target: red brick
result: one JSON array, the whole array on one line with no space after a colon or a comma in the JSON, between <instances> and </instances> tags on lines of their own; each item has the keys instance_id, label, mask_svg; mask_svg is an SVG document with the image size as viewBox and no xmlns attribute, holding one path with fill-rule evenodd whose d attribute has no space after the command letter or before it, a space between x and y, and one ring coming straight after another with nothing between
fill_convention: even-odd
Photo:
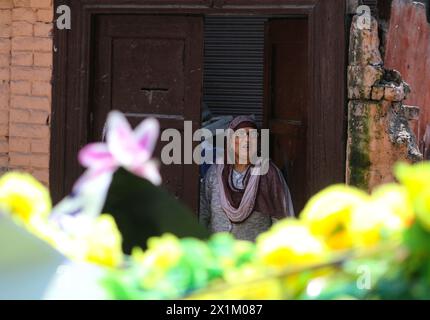
<instances>
[{"instance_id":1,"label":"red brick","mask_svg":"<svg viewBox=\"0 0 430 320\"><path fill-rule=\"evenodd\" d=\"M1 109L0 112L0 124L8 124L9 120L9 113L7 109Z\"/></svg>"},{"instance_id":2,"label":"red brick","mask_svg":"<svg viewBox=\"0 0 430 320\"><path fill-rule=\"evenodd\" d=\"M42 183L46 185L50 184L49 183L49 170L42 170L44 169L38 170L37 169L32 172L32 174L33 176Z\"/></svg>"},{"instance_id":3,"label":"red brick","mask_svg":"<svg viewBox=\"0 0 430 320\"><path fill-rule=\"evenodd\" d=\"M31 0L31 7L36 8L51 8L52 2L51 0Z\"/></svg>"},{"instance_id":4,"label":"red brick","mask_svg":"<svg viewBox=\"0 0 430 320\"><path fill-rule=\"evenodd\" d=\"M0 9L9 9L13 8L13 0L0 0Z\"/></svg>"},{"instance_id":5,"label":"red brick","mask_svg":"<svg viewBox=\"0 0 430 320\"><path fill-rule=\"evenodd\" d=\"M10 85L8 81L0 81L0 95L9 95L10 93Z\"/></svg>"},{"instance_id":6,"label":"red brick","mask_svg":"<svg viewBox=\"0 0 430 320\"><path fill-rule=\"evenodd\" d=\"M28 109L45 110L49 111L50 109L50 102L49 98L45 97L20 96L12 96L11 99L11 106L12 108L23 109Z\"/></svg>"},{"instance_id":7,"label":"red brick","mask_svg":"<svg viewBox=\"0 0 430 320\"><path fill-rule=\"evenodd\" d=\"M31 23L24 21L14 21L12 24L12 35L15 36L32 36L33 34L33 26Z\"/></svg>"},{"instance_id":8,"label":"red brick","mask_svg":"<svg viewBox=\"0 0 430 320\"><path fill-rule=\"evenodd\" d=\"M0 53L9 53L11 50L11 41L9 39L5 38L0 38Z\"/></svg>"},{"instance_id":9,"label":"red brick","mask_svg":"<svg viewBox=\"0 0 430 320\"><path fill-rule=\"evenodd\" d=\"M9 107L9 94L8 92L6 93L0 93L0 109L8 109Z\"/></svg>"},{"instance_id":10,"label":"red brick","mask_svg":"<svg viewBox=\"0 0 430 320\"><path fill-rule=\"evenodd\" d=\"M8 82L4 81L0 81L0 94L9 94L10 87Z\"/></svg>"},{"instance_id":11,"label":"red brick","mask_svg":"<svg viewBox=\"0 0 430 320\"><path fill-rule=\"evenodd\" d=\"M25 109L11 109L10 112L10 122L13 123L29 123L30 117L30 111Z\"/></svg>"},{"instance_id":12,"label":"red brick","mask_svg":"<svg viewBox=\"0 0 430 320\"><path fill-rule=\"evenodd\" d=\"M10 121L11 123L32 124L36 124L45 125L49 124L49 119L50 113L45 111L30 110L24 109L10 109Z\"/></svg>"},{"instance_id":13,"label":"red brick","mask_svg":"<svg viewBox=\"0 0 430 320\"><path fill-rule=\"evenodd\" d=\"M34 65L36 66L47 67L51 67L53 63L53 57L51 52L49 53L35 53L34 56Z\"/></svg>"},{"instance_id":14,"label":"red brick","mask_svg":"<svg viewBox=\"0 0 430 320\"><path fill-rule=\"evenodd\" d=\"M31 113L31 122L35 124L44 124L49 125L50 123L50 112L32 110Z\"/></svg>"},{"instance_id":15,"label":"red brick","mask_svg":"<svg viewBox=\"0 0 430 320\"><path fill-rule=\"evenodd\" d=\"M9 167L9 157L6 155L2 156L0 156L0 167L7 168Z\"/></svg>"},{"instance_id":16,"label":"red brick","mask_svg":"<svg viewBox=\"0 0 430 320\"><path fill-rule=\"evenodd\" d=\"M31 159L32 155L20 153L10 152L9 155L9 161L10 165L17 166L30 166L31 164Z\"/></svg>"},{"instance_id":17,"label":"red brick","mask_svg":"<svg viewBox=\"0 0 430 320\"><path fill-rule=\"evenodd\" d=\"M53 20L53 9L40 9L38 10L37 11L37 21L42 22L52 22Z\"/></svg>"},{"instance_id":18,"label":"red brick","mask_svg":"<svg viewBox=\"0 0 430 320\"><path fill-rule=\"evenodd\" d=\"M9 68L0 68L0 81L3 80L4 80L8 81L10 78L10 72Z\"/></svg>"},{"instance_id":19,"label":"red brick","mask_svg":"<svg viewBox=\"0 0 430 320\"><path fill-rule=\"evenodd\" d=\"M33 37L13 37L12 40L12 50L15 51L32 51L33 49Z\"/></svg>"},{"instance_id":20,"label":"red brick","mask_svg":"<svg viewBox=\"0 0 430 320\"><path fill-rule=\"evenodd\" d=\"M8 25L1 25L0 30L0 38L9 38L11 35L11 27Z\"/></svg>"},{"instance_id":21,"label":"red brick","mask_svg":"<svg viewBox=\"0 0 430 320\"><path fill-rule=\"evenodd\" d=\"M14 8L12 11L12 20L15 21L25 21L30 22L32 23L36 21L36 15L35 11L31 8Z\"/></svg>"},{"instance_id":22,"label":"red brick","mask_svg":"<svg viewBox=\"0 0 430 320\"><path fill-rule=\"evenodd\" d=\"M50 141L47 139L43 139L45 140L33 140L31 143L31 152L38 153L44 153L48 154L50 151Z\"/></svg>"},{"instance_id":23,"label":"red brick","mask_svg":"<svg viewBox=\"0 0 430 320\"><path fill-rule=\"evenodd\" d=\"M10 55L5 53L0 53L0 67L9 67L10 63Z\"/></svg>"},{"instance_id":24,"label":"red brick","mask_svg":"<svg viewBox=\"0 0 430 320\"><path fill-rule=\"evenodd\" d=\"M0 94L9 94L9 83L6 81L0 81Z\"/></svg>"},{"instance_id":25,"label":"red brick","mask_svg":"<svg viewBox=\"0 0 430 320\"><path fill-rule=\"evenodd\" d=\"M9 128L8 124L0 124L0 136L5 137L3 136L8 136L9 132Z\"/></svg>"},{"instance_id":26,"label":"red brick","mask_svg":"<svg viewBox=\"0 0 430 320\"><path fill-rule=\"evenodd\" d=\"M31 82L27 81L11 81L10 88L11 88L10 91L12 94L21 95L31 95Z\"/></svg>"},{"instance_id":27,"label":"red brick","mask_svg":"<svg viewBox=\"0 0 430 320\"><path fill-rule=\"evenodd\" d=\"M37 125L21 124L17 124L11 123L9 133L10 137L15 137L34 138L39 139L48 138L49 136L49 127L44 125Z\"/></svg>"},{"instance_id":28,"label":"red brick","mask_svg":"<svg viewBox=\"0 0 430 320\"><path fill-rule=\"evenodd\" d=\"M43 81L50 81L52 78L52 70L51 68L47 68L25 67L17 67L13 66L12 68L11 66L11 80L20 80Z\"/></svg>"},{"instance_id":29,"label":"red brick","mask_svg":"<svg viewBox=\"0 0 430 320\"><path fill-rule=\"evenodd\" d=\"M9 145L8 141L4 140L1 140L0 143L0 153L8 153L9 151Z\"/></svg>"},{"instance_id":30,"label":"red brick","mask_svg":"<svg viewBox=\"0 0 430 320\"><path fill-rule=\"evenodd\" d=\"M12 52L12 65L17 66L32 66L33 64L33 54L28 52Z\"/></svg>"},{"instance_id":31,"label":"red brick","mask_svg":"<svg viewBox=\"0 0 430 320\"><path fill-rule=\"evenodd\" d=\"M51 52L52 50L52 39L48 38L43 38L23 37L16 37L12 39L12 50L17 51L30 51Z\"/></svg>"},{"instance_id":32,"label":"red brick","mask_svg":"<svg viewBox=\"0 0 430 320\"><path fill-rule=\"evenodd\" d=\"M3 109L9 109L9 89L5 90L1 89L4 87L9 87L9 84L5 82L3 84L0 80L0 110Z\"/></svg>"},{"instance_id":33,"label":"red brick","mask_svg":"<svg viewBox=\"0 0 430 320\"><path fill-rule=\"evenodd\" d=\"M10 152L30 153L31 149L31 139L18 138L14 137L10 137L9 140L9 148Z\"/></svg>"},{"instance_id":34,"label":"red brick","mask_svg":"<svg viewBox=\"0 0 430 320\"><path fill-rule=\"evenodd\" d=\"M12 21L12 17L11 10L5 9L0 9L0 24L5 25L10 25Z\"/></svg>"},{"instance_id":35,"label":"red brick","mask_svg":"<svg viewBox=\"0 0 430 320\"><path fill-rule=\"evenodd\" d=\"M34 24L34 36L39 37L51 37L52 35L52 31L53 27L52 23L44 23L38 22Z\"/></svg>"},{"instance_id":36,"label":"red brick","mask_svg":"<svg viewBox=\"0 0 430 320\"><path fill-rule=\"evenodd\" d=\"M46 82L36 81L32 83L32 95L37 96L46 96L51 97L52 87L50 83L51 82Z\"/></svg>"},{"instance_id":37,"label":"red brick","mask_svg":"<svg viewBox=\"0 0 430 320\"><path fill-rule=\"evenodd\" d=\"M49 167L49 155L45 154L40 154L42 155L36 154L32 154L30 162L31 162L31 166L37 168L44 168L48 169Z\"/></svg>"},{"instance_id":38,"label":"red brick","mask_svg":"<svg viewBox=\"0 0 430 320\"><path fill-rule=\"evenodd\" d=\"M14 2L14 7L30 7L31 5L31 0L16 0L12 1Z\"/></svg>"},{"instance_id":39,"label":"red brick","mask_svg":"<svg viewBox=\"0 0 430 320\"><path fill-rule=\"evenodd\" d=\"M53 43L51 38L34 38L33 41L33 47L34 51L47 52L52 52Z\"/></svg>"}]
</instances>

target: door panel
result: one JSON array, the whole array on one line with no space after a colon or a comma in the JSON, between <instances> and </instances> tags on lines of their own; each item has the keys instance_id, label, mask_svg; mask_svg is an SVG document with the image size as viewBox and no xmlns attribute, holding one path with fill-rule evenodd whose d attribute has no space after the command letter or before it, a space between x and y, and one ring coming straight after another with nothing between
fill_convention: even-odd
<instances>
[{"instance_id":1,"label":"door panel","mask_svg":"<svg viewBox=\"0 0 430 320\"><path fill-rule=\"evenodd\" d=\"M124 112L131 124L135 126L146 117L152 116L158 119L162 130L170 128L178 129L183 134L184 121L193 121L193 129L197 129L200 122L200 103L202 86L203 32L203 22L201 17L130 15L105 15L96 17L95 26L95 37L93 54L94 70L92 79L93 93L91 101L92 111L90 130L92 140L97 141L102 139L106 117L109 111L114 109ZM182 200L195 211L197 210L198 182L198 165L161 165L163 184L171 193ZM166 144L159 141L154 157L160 158L162 146Z\"/></svg>"},{"instance_id":2,"label":"door panel","mask_svg":"<svg viewBox=\"0 0 430 320\"><path fill-rule=\"evenodd\" d=\"M283 20L271 20L266 23L265 56L265 126L269 128L271 133L271 158L284 173L291 191L296 214L302 209L309 195L310 196L306 181L307 150L307 138L306 133L308 113L308 65L307 36L308 32L306 19L288 19Z\"/></svg>"}]
</instances>

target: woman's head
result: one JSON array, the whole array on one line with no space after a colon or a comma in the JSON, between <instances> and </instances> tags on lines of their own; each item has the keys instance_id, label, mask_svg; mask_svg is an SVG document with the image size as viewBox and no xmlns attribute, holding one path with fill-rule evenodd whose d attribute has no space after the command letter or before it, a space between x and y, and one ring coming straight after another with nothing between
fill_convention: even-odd
<instances>
[{"instance_id":1,"label":"woman's head","mask_svg":"<svg viewBox=\"0 0 430 320\"><path fill-rule=\"evenodd\" d=\"M228 156L234 156L234 164L251 164L251 157L257 154L258 136L258 128L257 124L253 118L249 116L239 116L234 118L230 124L229 127L232 131L233 136L229 139L230 143L229 150L232 154Z\"/></svg>"}]
</instances>

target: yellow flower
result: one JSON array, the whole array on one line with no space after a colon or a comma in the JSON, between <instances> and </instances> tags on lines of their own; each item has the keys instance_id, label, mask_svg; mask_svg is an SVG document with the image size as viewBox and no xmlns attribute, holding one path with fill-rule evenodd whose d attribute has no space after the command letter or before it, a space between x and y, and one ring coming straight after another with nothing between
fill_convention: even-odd
<instances>
[{"instance_id":1,"label":"yellow flower","mask_svg":"<svg viewBox=\"0 0 430 320\"><path fill-rule=\"evenodd\" d=\"M56 248L70 259L74 261L93 263L99 265L109 267L117 267L121 265L123 261L122 242L122 238L113 217L107 214L103 214L95 219L82 217L79 222L81 227L78 233L68 234L62 231L53 234L50 241Z\"/></svg>"},{"instance_id":2,"label":"yellow flower","mask_svg":"<svg viewBox=\"0 0 430 320\"><path fill-rule=\"evenodd\" d=\"M223 294L218 297L218 299L237 300L237 299L244 300L279 300L283 299L283 288L278 278L271 279L261 280L251 283L238 284L224 291Z\"/></svg>"},{"instance_id":3,"label":"yellow flower","mask_svg":"<svg viewBox=\"0 0 430 320\"><path fill-rule=\"evenodd\" d=\"M334 250L341 250L351 248L352 244L351 236L348 231L348 226L351 220L351 214L354 208L358 206L364 201L368 200L369 196L364 192L358 189L344 185L335 185L325 189L311 198L301 214L301 219L310 226L311 232L319 237L322 237L327 245Z\"/></svg>"},{"instance_id":4,"label":"yellow flower","mask_svg":"<svg viewBox=\"0 0 430 320\"><path fill-rule=\"evenodd\" d=\"M134 248L132 252L132 258L139 267L141 283L142 287L148 290L153 289L160 285L160 284L165 277L166 273L169 269L177 264L182 256L182 251L179 239L173 234L166 233L159 237L152 237L148 239L147 244L148 248L145 252L140 248Z\"/></svg>"},{"instance_id":5,"label":"yellow flower","mask_svg":"<svg viewBox=\"0 0 430 320\"><path fill-rule=\"evenodd\" d=\"M148 249L144 252L139 248L134 249L132 253L133 258L140 264L144 267L152 268L161 269L165 270L176 264L182 255L182 251L179 239L172 234L167 233L159 237L152 237L148 239Z\"/></svg>"},{"instance_id":6,"label":"yellow flower","mask_svg":"<svg viewBox=\"0 0 430 320\"><path fill-rule=\"evenodd\" d=\"M307 265L317 263L323 260L326 252L324 244L318 239L312 235L307 225L302 224L298 221L291 219L285 219L274 226L270 231L260 235L257 239L257 253L262 262L266 265L277 269L281 269L289 267Z\"/></svg>"},{"instance_id":7,"label":"yellow flower","mask_svg":"<svg viewBox=\"0 0 430 320\"><path fill-rule=\"evenodd\" d=\"M413 206L409 198L409 195L406 187L396 184L387 184L376 188L372 194L372 200L376 203L386 208L386 213L390 215L390 219L384 219L384 226L391 229L397 229L411 226L415 218Z\"/></svg>"},{"instance_id":8,"label":"yellow flower","mask_svg":"<svg viewBox=\"0 0 430 320\"><path fill-rule=\"evenodd\" d=\"M119 266L123 263L122 241L122 237L112 216L104 213L95 219L92 230L82 240L82 241L86 248L85 253L85 260L88 262L94 263L105 266L114 267Z\"/></svg>"},{"instance_id":9,"label":"yellow flower","mask_svg":"<svg viewBox=\"0 0 430 320\"><path fill-rule=\"evenodd\" d=\"M378 213L380 209L373 203L369 201L369 202L363 204L354 210L349 228L350 233L354 247L371 247L379 243L381 239L381 221L380 216Z\"/></svg>"},{"instance_id":10,"label":"yellow flower","mask_svg":"<svg viewBox=\"0 0 430 320\"><path fill-rule=\"evenodd\" d=\"M187 299L194 300L278 300L283 299L283 288L279 279L273 278L269 278L267 279L260 279L254 282L242 283L238 282L233 285L226 286L222 290L216 287L211 292L211 288L202 292L198 292L187 297Z\"/></svg>"},{"instance_id":11,"label":"yellow flower","mask_svg":"<svg viewBox=\"0 0 430 320\"><path fill-rule=\"evenodd\" d=\"M430 231L430 162L427 161L413 165L409 165L404 163L399 163L395 169L396 176L401 183L405 186L408 191L410 201L412 202L417 218L424 228Z\"/></svg>"},{"instance_id":12,"label":"yellow flower","mask_svg":"<svg viewBox=\"0 0 430 320\"><path fill-rule=\"evenodd\" d=\"M252 264L247 264L237 268L231 268L225 271L224 278L225 282L229 284L235 284L254 280L262 277L267 270L264 269L262 265Z\"/></svg>"},{"instance_id":13,"label":"yellow flower","mask_svg":"<svg viewBox=\"0 0 430 320\"><path fill-rule=\"evenodd\" d=\"M413 208L408 198L408 194L406 188L402 186L394 184L388 184L379 187L375 190L370 198L354 208L349 229L355 246L360 247L370 247L375 245L386 239L394 240L398 238L403 230L412 224L414 217Z\"/></svg>"},{"instance_id":14,"label":"yellow flower","mask_svg":"<svg viewBox=\"0 0 430 320\"><path fill-rule=\"evenodd\" d=\"M0 179L0 211L4 211L17 218L24 223L27 227L31 227L33 221L47 218L50 213L52 204L49 193L46 187L45 187L29 174L16 172L11 172L3 175Z\"/></svg>"},{"instance_id":15,"label":"yellow flower","mask_svg":"<svg viewBox=\"0 0 430 320\"><path fill-rule=\"evenodd\" d=\"M409 193L413 197L417 195L423 191L430 188L430 162L428 161L426 162L422 162L412 165L405 163L398 163L395 167L395 174L398 180L407 188Z\"/></svg>"},{"instance_id":16,"label":"yellow flower","mask_svg":"<svg viewBox=\"0 0 430 320\"><path fill-rule=\"evenodd\" d=\"M414 200L415 206L416 214L423 227L430 231L430 188L428 188L420 193L420 195Z\"/></svg>"}]
</instances>

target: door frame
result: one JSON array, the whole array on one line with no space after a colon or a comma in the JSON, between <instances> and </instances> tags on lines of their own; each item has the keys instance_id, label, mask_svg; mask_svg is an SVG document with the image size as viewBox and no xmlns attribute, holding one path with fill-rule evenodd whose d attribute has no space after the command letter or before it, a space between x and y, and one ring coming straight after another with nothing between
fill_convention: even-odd
<instances>
[{"instance_id":1,"label":"door frame","mask_svg":"<svg viewBox=\"0 0 430 320\"><path fill-rule=\"evenodd\" d=\"M310 191L315 192L330 184L345 181L346 137L346 102L345 98L346 76L346 55L345 0L177 0L54 0L54 8L64 4L71 8L71 30L59 30L54 27L54 52L51 139L50 186L55 203L65 195L66 186L71 186L73 178L81 171L77 161L77 151L88 142L88 129L90 121L89 96L91 48L91 40L93 29L92 21L95 15L127 13L136 14L200 15L211 14L261 15L277 15L308 18L308 56L309 66L307 78L309 82L309 113L312 119L307 128L308 141L307 150L309 158L306 178Z\"/></svg>"}]
</instances>

